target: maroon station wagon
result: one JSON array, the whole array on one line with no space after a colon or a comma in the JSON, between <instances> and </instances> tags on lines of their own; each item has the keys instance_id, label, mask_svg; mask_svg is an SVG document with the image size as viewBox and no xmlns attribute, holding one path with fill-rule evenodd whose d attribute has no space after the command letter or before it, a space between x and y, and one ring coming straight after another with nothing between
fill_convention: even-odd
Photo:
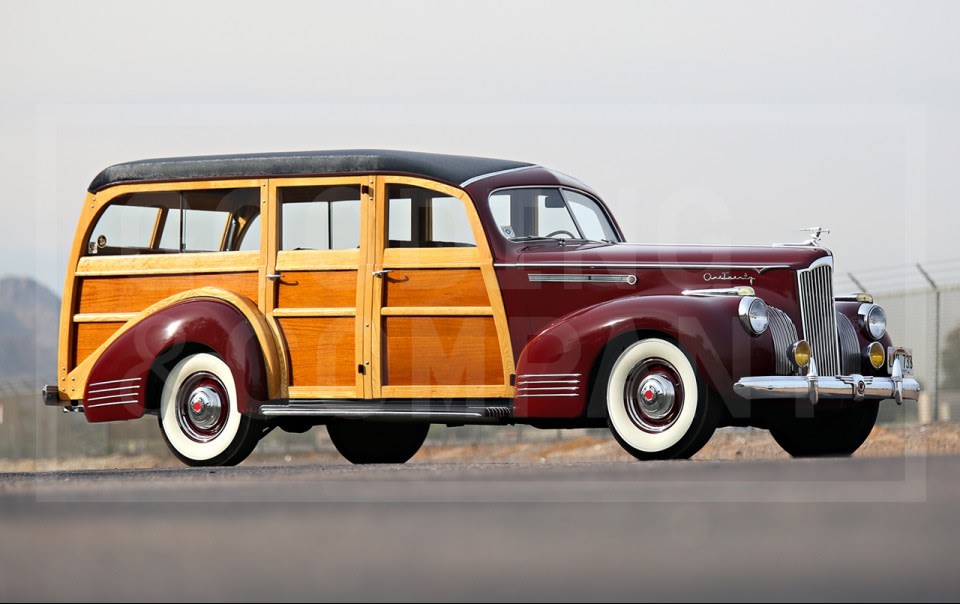
<instances>
[{"instance_id":1,"label":"maroon station wagon","mask_svg":"<svg viewBox=\"0 0 960 604\"><path fill-rule=\"evenodd\" d=\"M819 231L803 244L768 246L630 245L599 194L572 177L524 162L397 151L353 150L146 160L108 167L92 181L84 202L67 269L61 317L57 383L43 388L44 401L98 422L130 420L153 414L172 453L189 465L239 464L274 427L299 433L324 424L338 450L353 463L403 463L421 447L430 424L524 424L545 428L609 427L617 441L637 459L689 458L702 448L719 425L764 427L794 456L851 455L867 438L876 420L880 399L918 399L911 351L891 342L884 312L867 293L834 294L832 253L820 246Z\"/></svg>"}]
</instances>

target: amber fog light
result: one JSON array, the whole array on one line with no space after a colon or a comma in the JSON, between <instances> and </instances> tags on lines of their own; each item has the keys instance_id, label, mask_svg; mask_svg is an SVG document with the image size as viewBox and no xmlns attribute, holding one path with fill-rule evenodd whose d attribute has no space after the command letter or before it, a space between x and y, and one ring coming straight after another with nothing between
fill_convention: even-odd
<instances>
[{"instance_id":1,"label":"amber fog light","mask_svg":"<svg viewBox=\"0 0 960 604\"><path fill-rule=\"evenodd\" d=\"M811 349L809 343L805 340L800 340L793 344L790 351L790 356L797 367L804 368L809 364L811 356Z\"/></svg>"},{"instance_id":2,"label":"amber fog light","mask_svg":"<svg viewBox=\"0 0 960 604\"><path fill-rule=\"evenodd\" d=\"M884 365L885 361L885 353L882 345L877 342L872 342L866 346L864 353L873 368L878 369Z\"/></svg>"}]
</instances>

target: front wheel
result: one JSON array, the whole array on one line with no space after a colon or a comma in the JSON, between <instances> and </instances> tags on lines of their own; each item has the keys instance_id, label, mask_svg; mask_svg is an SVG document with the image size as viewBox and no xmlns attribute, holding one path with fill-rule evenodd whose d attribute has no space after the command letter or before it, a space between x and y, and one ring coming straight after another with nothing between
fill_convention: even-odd
<instances>
[{"instance_id":1,"label":"front wheel","mask_svg":"<svg viewBox=\"0 0 960 604\"><path fill-rule=\"evenodd\" d=\"M652 338L633 343L624 350L609 369L606 382L606 408L610 429L623 448L638 459L645 460L689 458L703 447L716 429L718 422L716 405L711 403L706 387L701 382L693 365L682 349L667 340Z\"/></svg>"},{"instance_id":2,"label":"front wheel","mask_svg":"<svg viewBox=\"0 0 960 604\"><path fill-rule=\"evenodd\" d=\"M879 401L868 401L837 410L815 410L814 417L808 418L789 417L780 419L770 426L771 435L780 446L793 457L846 457L852 455L865 441L871 432L876 422L879 406Z\"/></svg>"},{"instance_id":3,"label":"front wheel","mask_svg":"<svg viewBox=\"0 0 960 604\"><path fill-rule=\"evenodd\" d=\"M332 442L340 454L353 464L375 464L379 463L402 464L414 456L425 441L429 428L428 423L391 423L341 420L329 423L327 429Z\"/></svg>"},{"instance_id":4,"label":"front wheel","mask_svg":"<svg viewBox=\"0 0 960 604\"><path fill-rule=\"evenodd\" d=\"M202 353L186 357L176 364L164 383L161 397L159 421L162 434L166 443L176 457L189 466L226 466L238 464L250 454L266 431L263 422L240 414L238 410L236 388L232 373L224 361L212 354Z\"/></svg>"}]
</instances>

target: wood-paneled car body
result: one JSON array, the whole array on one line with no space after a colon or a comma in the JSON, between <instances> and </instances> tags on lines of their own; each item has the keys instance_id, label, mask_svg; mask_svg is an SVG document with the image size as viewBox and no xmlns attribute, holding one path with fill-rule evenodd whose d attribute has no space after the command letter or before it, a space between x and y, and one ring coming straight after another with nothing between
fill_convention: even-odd
<instances>
[{"instance_id":1,"label":"wood-paneled car body","mask_svg":"<svg viewBox=\"0 0 960 604\"><path fill-rule=\"evenodd\" d=\"M808 244L766 247L651 246L627 244L617 223L596 193L579 181L540 166L512 161L406 152L361 150L162 159L114 165L94 178L84 202L66 274L61 318L57 383L43 388L44 402L84 413L89 422L129 420L155 414L171 450L188 465L238 464L273 427L297 432L325 424L336 447L353 463L404 462L420 448L430 424L528 424L544 427L608 426L624 448L640 459L691 457L721 424L764 426L793 455L850 454L864 441L875 421L879 399L917 399L910 350L892 346L882 309L866 295L834 296L831 254L813 238Z\"/></svg>"}]
</instances>

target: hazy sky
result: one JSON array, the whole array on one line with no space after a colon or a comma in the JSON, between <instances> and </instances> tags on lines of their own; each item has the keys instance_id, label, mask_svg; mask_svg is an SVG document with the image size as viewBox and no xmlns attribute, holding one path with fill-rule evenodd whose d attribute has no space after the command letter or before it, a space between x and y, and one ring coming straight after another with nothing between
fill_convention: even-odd
<instances>
[{"instance_id":1,"label":"hazy sky","mask_svg":"<svg viewBox=\"0 0 960 604\"><path fill-rule=\"evenodd\" d=\"M600 192L618 217L630 240L648 242L780 242L801 240L798 228L822 223L834 229L825 241L837 255L838 269L860 271L871 288L912 288L920 283L900 266L957 259L960 135L960 3L880 2L505 2L162 2L0 2L0 174L5 187L0 273L32 274L59 293L67 254L86 187L98 171L111 163L156 156L336 148L377 147L493 156L537 162L581 178ZM944 279L960 280L947 263L939 269Z\"/></svg>"}]
</instances>

